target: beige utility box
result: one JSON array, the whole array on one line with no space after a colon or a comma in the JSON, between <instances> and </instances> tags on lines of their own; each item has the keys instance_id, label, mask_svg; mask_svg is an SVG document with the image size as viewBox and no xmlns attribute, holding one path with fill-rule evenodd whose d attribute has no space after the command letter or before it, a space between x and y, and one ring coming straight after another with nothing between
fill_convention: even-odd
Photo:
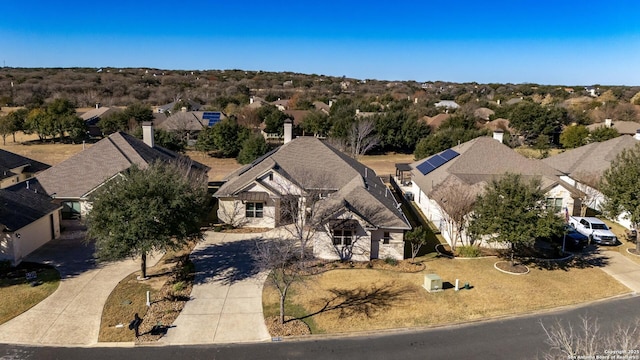
<instances>
[{"instance_id":1,"label":"beige utility box","mask_svg":"<svg viewBox=\"0 0 640 360\"><path fill-rule=\"evenodd\" d=\"M424 282L423 287L429 292L435 292L442 291L442 281L441 277L436 274L426 274L424 278Z\"/></svg>"}]
</instances>

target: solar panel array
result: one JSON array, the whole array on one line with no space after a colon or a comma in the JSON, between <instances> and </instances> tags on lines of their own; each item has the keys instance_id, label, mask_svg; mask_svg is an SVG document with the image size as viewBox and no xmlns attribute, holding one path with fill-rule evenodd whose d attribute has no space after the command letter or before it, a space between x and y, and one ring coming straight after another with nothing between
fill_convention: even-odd
<instances>
[{"instance_id":1,"label":"solar panel array","mask_svg":"<svg viewBox=\"0 0 640 360\"><path fill-rule=\"evenodd\" d=\"M460 154L451 149L448 149L443 152L439 154L436 154L424 160L421 164L416 167L423 175L426 175L438 168L459 155Z\"/></svg>"},{"instance_id":2,"label":"solar panel array","mask_svg":"<svg viewBox=\"0 0 640 360\"><path fill-rule=\"evenodd\" d=\"M202 117L205 121L209 127L210 127L220 122L221 118L221 113L219 112L204 112Z\"/></svg>"}]
</instances>

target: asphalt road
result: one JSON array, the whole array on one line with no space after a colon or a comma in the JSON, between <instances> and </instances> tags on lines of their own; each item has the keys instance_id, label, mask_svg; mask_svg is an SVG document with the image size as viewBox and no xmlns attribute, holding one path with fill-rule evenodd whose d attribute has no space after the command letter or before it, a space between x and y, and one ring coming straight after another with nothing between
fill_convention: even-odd
<instances>
[{"instance_id":1,"label":"asphalt road","mask_svg":"<svg viewBox=\"0 0 640 360\"><path fill-rule=\"evenodd\" d=\"M238 345L182 346L171 347L149 346L138 346L133 348L113 347L72 348L28 347L9 345L0 345L0 360L79 359L110 360L117 359L147 359L162 360L191 359L232 359L236 360L251 359L347 359L351 360L378 359L532 359L540 357L548 349L541 323L549 325L559 318L577 325L582 315L597 319L603 330L618 324L625 324L640 316L640 297L635 296L592 304L588 306L534 315L419 331L400 331L377 334L339 338L334 337L305 341L288 341Z\"/></svg>"}]
</instances>

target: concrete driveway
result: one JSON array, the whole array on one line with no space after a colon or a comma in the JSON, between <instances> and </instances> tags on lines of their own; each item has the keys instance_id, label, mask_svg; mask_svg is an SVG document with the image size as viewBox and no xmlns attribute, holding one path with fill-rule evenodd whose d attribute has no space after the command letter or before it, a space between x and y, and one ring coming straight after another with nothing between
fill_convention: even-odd
<instances>
[{"instance_id":1,"label":"concrete driveway","mask_svg":"<svg viewBox=\"0 0 640 360\"><path fill-rule=\"evenodd\" d=\"M191 256L196 268L195 282L191 295L192 299L188 302L165 336L159 342L172 345L253 342L271 340L265 324L262 308L262 290L266 274L258 272L249 252L254 245L254 240L263 234L238 234L207 232L205 241L197 245Z\"/></svg>"},{"instance_id":2,"label":"concrete driveway","mask_svg":"<svg viewBox=\"0 0 640 360\"><path fill-rule=\"evenodd\" d=\"M26 312L0 326L0 342L8 343L52 345L92 345L97 343L102 312L106 299L118 283L125 277L139 269L139 261L129 260L97 265L93 257L94 246L83 242L85 231L76 224L69 224L59 239L52 241L28 256L25 261L51 264L57 268L61 276L59 288L50 296ZM160 256L148 257L148 267L152 266L159 260Z\"/></svg>"}]
</instances>

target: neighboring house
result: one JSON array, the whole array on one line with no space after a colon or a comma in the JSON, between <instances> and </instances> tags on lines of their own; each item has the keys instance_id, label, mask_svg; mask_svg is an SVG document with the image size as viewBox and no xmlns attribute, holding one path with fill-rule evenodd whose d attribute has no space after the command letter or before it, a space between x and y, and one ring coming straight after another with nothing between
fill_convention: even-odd
<instances>
[{"instance_id":1,"label":"neighboring house","mask_svg":"<svg viewBox=\"0 0 640 360\"><path fill-rule=\"evenodd\" d=\"M309 110L286 110L283 112L289 116L289 117L293 119L293 123L295 126L299 126L310 112Z\"/></svg>"},{"instance_id":2,"label":"neighboring house","mask_svg":"<svg viewBox=\"0 0 640 360\"><path fill-rule=\"evenodd\" d=\"M546 164L558 170L563 174L561 178L565 181L573 185L585 193L586 199L583 205L599 212L604 196L597 189L597 185L605 171L610 167L611 163L623 150L632 148L640 144L640 135L634 137L627 135L623 135L603 142L598 142L592 143L554 155L542 160ZM631 228L630 222L621 216L617 221L626 228Z\"/></svg>"},{"instance_id":3,"label":"neighboring house","mask_svg":"<svg viewBox=\"0 0 640 360\"><path fill-rule=\"evenodd\" d=\"M4 188L8 187L32 177L37 173L45 170L51 166L5 150L0 149L0 188Z\"/></svg>"},{"instance_id":4,"label":"neighboring house","mask_svg":"<svg viewBox=\"0 0 640 360\"><path fill-rule=\"evenodd\" d=\"M316 109L317 110L322 112L327 115L331 114L330 113L330 109L332 104L332 101L329 102L329 105L326 104L320 101L314 101L313 104Z\"/></svg>"},{"instance_id":5,"label":"neighboring house","mask_svg":"<svg viewBox=\"0 0 640 360\"><path fill-rule=\"evenodd\" d=\"M157 107L155 111L155 112L160 113L173 113L175 107L178 102L179 101L175 101L168 104L162 105ZM186 110L195 111L199 111L203 106L203 105L192 100L186 100L187 104L188 103L190 108Z\"/></svg>"},{"instance_id":6,"label":"neighboring house","mask_svg":"<svg viewBox=\"0 0 640 360\"><path fill-rule=\"evenodd\" d=\"M251 96L249 100L250 103L247 106L252 109L257 109L269 103L264 100L265 99L255 96Z\"/></svg>"},{"instance_id":7,"label":"neighboring house","mask_svg":"<svg viewBox=\"0 0 640 360\"><path fill-rule=\"evenodd\" d=\"M452 100L442 100L434 104L436 108L457 109L461 106L454 101Z\"/></svg>"},{"instance_id":8,"label":"neighboring house","mask_svg":"<svg viewBox=\"0 0 640 360\"><path fill-rule=\"evenodd\" d=\"M479 119L486 121L489 121L491 116L495 114L495 111L491 109L483 107L482 107L475 110L474 111L474 116Z\"/></svg>"},{"instance_id":9,"label":"neighboring house","mask_svg":"<svg viewBox=\"0 0 640 360\"><path fill-rule=\"evenodd\" d=\"M619 134L624 135L636 135L640 130L640 123L632 121L612 121L612 119L605 119L605 123L598 123L592 124L587 126L587 129L591 132L598 128L603 127L613 128L617 130Z\"/></svg>"},{"instance_id":10,"label":"neighboring house","mask_svg":"<svg viewBox=\"0 0 640 360\"><path fill-rule=\"evenodd\" d=\"M513 98L506 101L506 105L514 105L519 103L523 101L524 101L523 97L516 97L518 98Z\"/></svg>"},{"instance_id":11,"label":"neighboring house","mask_svg":"<svg viewBox=\"0 0 640 360\"><path fill-rule=\"evenodd\" d=\"M313 252L316 257L327 259L350 259L362 261L378 258L402 259L404 255L404 232L411 228L408 222L391 193L374 171L326 143L314 137L300 137L290 141L251 164L237 170L226 177L225 182L213 196L219 199L218 217L223 221L237 226L273 228L287 226L301 220L307 225L317 229L313 239ZM295 204L298 213L292 217L289 204Z\"/></svg>"},{"instance_id":12,"label":"neighboring house","mask_svg":"<svg viewBox=\"0 0 640 360\"><path fill-rule=\"evenodd\" d=\"M538 160L526 158L495 139L488 137L479 137L429 157L410 164L412 179L412 192L415 201L425 216L432 222L439 227L445 239L450 243L455 236L445 227L446 219L442 202L447 200L436 196L441 188L446 190L449 185L461 186L467 189L474 195L481 194L487 184L507 173L520 174L524 180L539 178L541 182L541 186L547 195L547 203L552 206L559 215L563 215L565 211L572 215L579 215L581 192L574 187L561 179L562 173ZM461 235L464 240L468 237L466 233Z\"/></svg>"},{"instance_id":13,"label":"neighboring house","mask_svg":"<svg viewBox=\"0 0 640 360\"><path fill-rule=\"evenodd\" d=\"M425 116L424 115L423 120L431 129L432 130L436 130L441 126L444 121L448 120L451 116L450 114L446 114L442 113L432 117Z\"/></svg>"},{"instance_id":14,"label":"neighboring house","mask_svg":"<svg viewBox=\"0 0 640 360\"><path fill-rule=\"evenodd\" d=\"M156 161L163 161L167 162L182 161L188 162L194 168L204 171L208 171L207 167L184 156L153 144L153 127L148 123L143 123L143 141L123 132L117 132L101 140L85 150L58 164L38 174L37 178L44 191L52 197L63 206L62 214L64 218L75 218L84 217L91 208L91 194L103 184L128 169L134 164L143 168Z\"/></svg>"},{"instance_id":15,"label":"neighboring house","mask_svg":"<svg viewBox=\"0 0 640 360\"><path fill-rule=\"evenodd\" d=\"M104 117L114 113L122 111L122 110L118 108L108 107L101 107L98 103L95 108L80 115L80 117L85 123L88 132L90 136L96 137L103 136L102 132L97 123Z\"/></svg>"},{"instance_id":16,"label":"neighboring house","mask_svg":"<svg viewBox=\"0 0 640 360\"><path fill-rule=\"evenodd\" d=\"M15 267L29 254L52 239L59 237L60 233L61 205L53 203L51 198L46 194L35 180L31 179L0 190L0 260L9 260Z\"/></svg>"},{"instance_id":17,"label":"neighboring house","mask_svg":"<svg viewBox=\"0 0 640 360\"><path fill-rule=\"evenodd\" d=\"M195 141L200 131L202 131L205 127L209 127L214 125L226 118L225 114L221 112L207 111L187 111L184 108L182 111L173 113L164 121L157 126L158 129L178 133L182 139L189 143Z\"/></svg>"},{"instance_id":18,"label":"neighboring house","mask_svg":"<svg viewBox=\"0 0 640 360\"><path fill-rule=\"evenodd\" d=\"M276 106L277 109L284 112L284 111L288 109L289 101L288 99L278 99L278 100L271 103L272 105Z\"/></svg>"}]
</instances>

